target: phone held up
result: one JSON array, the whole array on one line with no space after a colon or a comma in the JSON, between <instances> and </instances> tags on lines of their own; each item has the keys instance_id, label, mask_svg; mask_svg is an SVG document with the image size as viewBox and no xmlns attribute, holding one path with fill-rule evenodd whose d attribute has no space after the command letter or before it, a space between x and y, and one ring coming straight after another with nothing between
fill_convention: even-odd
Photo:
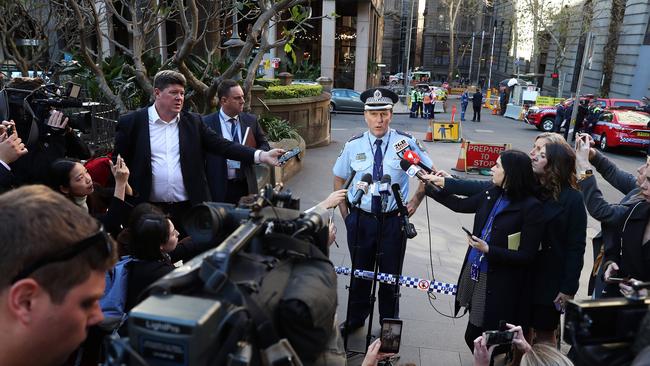
<instances>
[{"instance_id":1,"label":"phone held up","mask_svg":"<svg viewBox=\"0 0 650 366\"><path fill-rule=\"evenodd\" d=\"M286 152L281 156L278 158L278 162L280 165L284 165L287 161L297 156L301 151L299 147L296 147Z\"/></svg>"},{"instance_id":2,"label":"phone held up","mask_svg":"<svg viewBox=\"0 0 650 366\"><path fill-rule=\"evenodd\" d=\"M463 226L461 227L464 232L470 237L474 236L473 235L472 232Z\"/></svg>"},{"instance_id":3,"label":"phone held up","mask_svg":"<svg viewBox=\"0 0 650 366\"><path fill-rule=\"evenodd\" d=\"M483 336L486 341L486 346L509 344L513 341L515 333L508 331L499 331L493 330L495 331L487 331L483 333Z\"/></svg>"},{"instance_id":4,"label":"phone held up","mask_svg":"<svg viewBox=\"0 0 650 366\"><path fill-rule=\"evenodd\" d=\"M399 351L401 340L402 328L403 322L399 319L384 318L382 324L380 340L381 340L381 346L379 352L384 353L398 353Z\"/></svg>"}]
</instances>

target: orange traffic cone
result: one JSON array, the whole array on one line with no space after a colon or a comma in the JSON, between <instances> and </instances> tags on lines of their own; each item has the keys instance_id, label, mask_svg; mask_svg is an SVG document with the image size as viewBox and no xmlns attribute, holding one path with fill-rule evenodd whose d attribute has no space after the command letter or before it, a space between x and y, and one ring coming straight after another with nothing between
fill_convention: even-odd
<instances>
[{"instance_id":1,"label":"orange traffic cone","mask_svg":"<svg viewBox=\"0 0 650 366\"><path fill-rule=\"evenodd\" d=\"M433 142L433 133L432 129L433 121L431 120L429 121L428 122L428 129L424 138L423 141L428 142Z\"/></svg>"},{"instance_id":2,"label":"orange traffic cone","mask_svg":"<svg viewBox=\"0 0 650 366\"><path fill-rule=\"evenodd\" d=\"M452 170L465 172L466 170L466 149L467 143L468 142L463 139L461 143L461 147L456 165L456 166L452 168Z\"/></svg>"}]
</instances>

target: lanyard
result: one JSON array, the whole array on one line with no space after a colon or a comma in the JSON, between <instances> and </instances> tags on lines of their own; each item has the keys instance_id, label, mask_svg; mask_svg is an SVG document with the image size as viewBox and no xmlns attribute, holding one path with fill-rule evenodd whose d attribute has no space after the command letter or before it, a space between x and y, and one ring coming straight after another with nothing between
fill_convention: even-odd
<instances>
[{"instance_id":1,"label":"lanyard","mask_svg":"<svg viewBox=\"0 0 650 366\"><path fill-rule=\"evenodd\" d=\"M393 131L389 131L389 134L387 139L385 140L384 141L382 137L382 140L384 144L385 142L385 146L382 157L382 164L383 166L383 161L385 158L386 154L389 144L390 139L392 132ZM374 157L375 151L377 149L373 149L373 145L370 140L369 133L370 135L370 131L367 136L368 141L371 151Z\"/></svg>"},{"instance_id":2,"label":"lanyard","mask_svg":"<svg viewBox=\"0 0 650 366\"><path fill-rule=\"evenodd\" d=\"M499 204L500 206L502 200L502 196L499 196L494 206L483 231L484 233L482 236L482 238L485 242L489 244L489 240L491 236L491 231L495 217L497 214L496 210L499 210Z\"/></svg>"}]
</instances>

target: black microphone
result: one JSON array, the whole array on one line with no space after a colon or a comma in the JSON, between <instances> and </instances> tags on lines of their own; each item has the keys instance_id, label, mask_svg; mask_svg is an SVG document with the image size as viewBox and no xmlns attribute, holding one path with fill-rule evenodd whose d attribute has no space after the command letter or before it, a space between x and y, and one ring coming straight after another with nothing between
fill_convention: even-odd
<instances>
[{"instance_id":1,"label":"black microphone","mask_svg":"<svg viewBox=\"0 0 650 366\"><path fill-rule=\"evenodd\" d=\"M372 177L370 173L364 174L359 182L357 182L356 187L357 189L351 201L351 206L355 206L359 204L364 194L368 193L368 188L372 181Z\"/></svg>"},{"instance_id":2,"label":"black microphone","mask_svg":"<svg viewBox=\"0 0 650 366\"><path fill-rule=\"evenodd\" d=\"M400 162L400 167L405 171L408 176L417 178L428 186L436 191L440 191L440 187L439 187L422 177L425 175L425 171L418 166L412 164L403 158Z\"/></svg>"},{"instance_id":3,"label":"black microphone","mask_svg":"<svg viewBox=\"0 0 650 366\"><path fill-rule=\"evenodd\" d=\"M401 194L400 185L397 183L393 183L391 187L393 193L393 197L395 198L398 209L402 218L405 234L408 239L414 238L418 234L413 224L409 222L408 210L404 204L402 195Z\"/></svg>"},{"instance_id":4,"label":"black microphone","mask_svg":"<svg viewBox=\"0 0 650 366\"><path fill-rule=\"evenodd\" d=\"M381 199L381 212L385 212L387 207L388 199L390 192L391 176L387 174L385 174L381 179L379 185L379 189L378 189Z\"/></svg>"},{"instance_id":5,"label":"black microphone","mask_svg":"<svg viewBox=\"0 0 650 366\"><path fill-rule=\"evenodd\" d=\"M351 167L349 175L347 179L344 183L342 187L344 189L348 189L353 179L356 175L356 172Z\"/></svg>"}]
</instances>

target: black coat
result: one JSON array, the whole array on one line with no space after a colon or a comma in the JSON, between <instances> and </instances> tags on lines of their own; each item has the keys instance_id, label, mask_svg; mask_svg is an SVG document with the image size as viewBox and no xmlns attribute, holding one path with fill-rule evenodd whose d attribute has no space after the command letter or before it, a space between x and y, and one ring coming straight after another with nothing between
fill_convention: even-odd
<instances>
[{"instance_id":1,"label":"black coat","mask_svg":"<svg viewBox=\"0 0 650 366\"><path fill-rule=\"evenodd\" d=\"M482 105L483 101L483 95L481 92L477 92L472 95L472 101L473 107L479 107Z\"/></svg>"},{"instance_id":2,"label":"black coat","mask_svg":"<svg viewBox=\"0 0 650 366\"><path fill-rule=\"evenodd\" d=\"M489 249L486 255L488 262L486 304L483 326L486 329L497 329L500 319L515 324L525 324L529 317L528 292L530 285L526 280L529 267L534 261L540 244L543 232L542 204L535 198L530 196L521 200L512 202L495 217L492 228ZM486 190L467 198L462 198L450 194L441 189L439 193L427 186L427 194L455 212L476 213L472 233L479 238L493 207L502 190L494 186ZM508 250L508 236L521 232L519 250ZM462 266L465 266L471 249L469 246ZM457 315L461 305L456 301L454 311Z\"/></svg>"},{"instance_id":3,"label":"black coat","mask_svg":"<svg viewBox=\"0 0 650 366\"><path fill-rule=\"evenodd\" d=\"M559 292L569 295L575 295L578 289L581 270L584 262L583 258L586 244L586 236L587 216L582 196L579 191L567 187L562 190L557 201L550 199L543 202L543 217L545 224L545 228L542 241L542 249L538 254L535 264L533 275L533 303L543 305L553 305L553 301Z\"/></svg>"},{"instance_id":4,"label":"black coat","mask_svg":"<svg viewBox=\"0 0 650 366\"><path fill-rule=\"evenodd\" d=\"M209 152L250 164L254 162L254 149L229 141L219 136L204 123L198 115L184 111L180 113L179 128L179 138L180 162L184 184L189 200L193 204L211 200L205 172L205 154ZM143 108L139 110L120 117L117 127L113 157L121 154L130 170L130 176L129 181L133 189L138 192L142 201L148 201L151 193L152 177L151 154L148 115L148 108Z\"/></svg>"},{"instance_id":5,"label":"black coat","mask_svg":"<svg viewBox=\"0 0 650 366\"><path fill-rule=\"evenodd\" d=\"M617 245L605 246L605 258L606 262L605 267L610 262L614 262L618 264L620 270L616 277L630 277L642 281L650 281L650 244L643 243L643 236L650 217L650 203L644 200L629 208L627 212L617 225L619 229L614 239L614 243L620 243Z\"/></svg>"},{"instance_id":6,"label":"black coat","mask_svg":"<svg viewBox=\"0 0 650 366\"><path fill-rule=\"evenodd\" d=\"M213 200L219 202L223 202L225 198L227 174L227 165L226 160L223 156L210 153L206 155L206 173L211 195ZM266 136L255 115L246 113L239 113L240 136L243 138L247 128L250 128L250 132L253 136L255 140L257 149L267 151L271 149ZM250 164L242 164L241 169L246 179L249 189L249 193L257 193L257 182L254 170L254 166ZM203 122L216 132L219 136L223 136L221 129L221 125L219 115L219 111L203 117Z\"/></svg>"}]
</instances>

